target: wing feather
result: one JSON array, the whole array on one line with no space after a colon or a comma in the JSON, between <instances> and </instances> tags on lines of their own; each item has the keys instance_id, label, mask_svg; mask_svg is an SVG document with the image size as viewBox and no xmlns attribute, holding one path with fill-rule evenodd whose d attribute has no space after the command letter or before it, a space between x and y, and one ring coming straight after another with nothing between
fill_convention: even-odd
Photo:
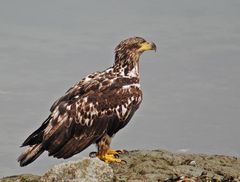
<instances>
[{"instance_id":1,"label":"wing feather","mask_svg":"<svg viewBox=\"0 0 240 182\"><path fill-rule=\"evenodd\" d=\"M65 159L70 157L80 152L86 148L93 143L94 143L101 138L106 131L108 123L108 117L103 117L105 118L98 119L94 121L92 127L87 128L87 126L83 127L82 126L78 124L77 127L84 128L86 129L81 129L81 135L77 135L77 133L58 151L52 156L59 158L63 158Z\"/></svg>"},{"instance_id":2,"label":"wing feather","mask_svg":"<svg viewBox=\"0 0 240 182\"><path fill-rule=\"evenodd\" d=\"M108 127L109 122L113 117L110 113L106 114L100 110L97 110L95 106L97 104L88 101L89 94L88 96L83 97L74 103L69 104L67 103L63 104L63 102L58 106L54 109L52 118L45 130L42 142L45 150L49 151L49 155L59 158L67 158L81 151L93 143L95 143L106 131Z\"/></svg>"},{"instance_id":3,"label":"wing feather","mask_svg":"<svg viewBox=\"0 0 240 182\"><path fill-rule=\"evenodd\" d=\"M73 128L74 126L72 134L73 135L67 136L66 135L67 128L60 128L53 134L55 135L56 133L56 137L54 141L50 140L51 141L48 149L47 150L49 151L49 155L53 155L54 157L61 158L68 158L75 154L79 153L80 152L93 143L94 143L105 134L108 127L109 121L111 120L112 116L104 116L94 120L91 126L84 125L84 126L79 123L73 122L72 121Z\"/></svg>"}]
</instances>

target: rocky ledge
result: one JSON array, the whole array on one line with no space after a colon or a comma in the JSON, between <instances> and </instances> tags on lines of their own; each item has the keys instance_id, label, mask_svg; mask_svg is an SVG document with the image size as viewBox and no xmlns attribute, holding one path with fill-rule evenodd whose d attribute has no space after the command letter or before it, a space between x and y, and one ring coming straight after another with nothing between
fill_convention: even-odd
<instances>
[{"instance_id":1,"label":"rocky ledge","mask_svg":"<svg viewBox=\"0 0 240 182\"><path fill-rule=\"evenodd\" d=\"M230 156L218 155L191 154L181 153L173 153L162 150L142 151L135 150L137 151L130 151L120 155L120 158L126 161L126 164L107 164L96 158L85 158L75 161L60 164L55 166L46 172L43 176L39 176L27 174L5 177L0 180L2 182L10 182L14 181L25 182L27 181L32 182L38 181L47 182L51 181L56 182L60 181L103 182L122 181L120 182L129 181L135 182L140 181L150 181L169 182L173 181L182 182L184 181L189 182L209 182L213 181L236 182L240 182L240 158Z\"/></svg>"}]
</instances>

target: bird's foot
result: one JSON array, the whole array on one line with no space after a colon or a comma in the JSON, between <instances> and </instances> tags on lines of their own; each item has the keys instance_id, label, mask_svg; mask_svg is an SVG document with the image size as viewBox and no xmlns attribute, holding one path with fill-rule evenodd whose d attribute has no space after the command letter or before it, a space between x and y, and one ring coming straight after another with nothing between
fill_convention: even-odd
<instances>
[{"instance_id":1,"label":"bird's foot","mask_svg":"<svg viewBox=\"0 0 240 182\"><path fill-rule=\"evenodd\" d=\"M98 158L103 161L107 163L120 163L123 161L114 155L112 154L105 154L103 155L97 155Z\"/></svg>"},{"instance_id":2,"label":"bird's foot","mask_svg":"<svg viewBox=\"0 0 240 182\"><path fill-rule=\"evenodd\" d=\"M119 159L119 154L122 154L127 152L124 150L117 150L109 149L103 152L92 152L88 155L91 157L97 157L101 160L107 163L126 163L126 161L124 160Z\"/></svg>"}]
</instances>

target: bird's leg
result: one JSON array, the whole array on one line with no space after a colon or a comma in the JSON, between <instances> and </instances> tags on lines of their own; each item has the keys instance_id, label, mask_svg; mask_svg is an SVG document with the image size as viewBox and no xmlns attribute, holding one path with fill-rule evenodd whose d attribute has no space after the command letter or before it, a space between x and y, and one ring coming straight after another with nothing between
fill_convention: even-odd
<instances>
[{"instance_id":1,"label":"bird's leg","mask_svg":"<svg viewBox=\"0 0 240 182\"><path fill-rule=\"evenodd\" d=\"M123 153L122 151L118 150L114 150L110 148L111 138L111 137L106 134L106 136L105 134L97 144L98 148L98 151L96 156L100 159L107 163L121 163L122 161L122 160L118 158L118 154Z\"/></svg>"}]
</instances>

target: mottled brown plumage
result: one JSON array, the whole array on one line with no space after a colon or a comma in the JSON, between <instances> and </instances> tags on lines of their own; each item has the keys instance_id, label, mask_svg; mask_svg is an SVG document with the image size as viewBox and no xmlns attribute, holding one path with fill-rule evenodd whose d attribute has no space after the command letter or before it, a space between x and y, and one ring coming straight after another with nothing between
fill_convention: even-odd
<instances>
[{"instance_id":1,"label":"mottled brown plumage","mask_svg":"<svg viewBox=\"0 0 240 182\"><path fill-rule=\"evenodd\" d=\"M139 58L142 52L149 50L156 50L155 44L150 43L139 37L133 37L123 41L115 48L115 62L113 66L101 72L96 72L87 76L72 87L61 97L54 103L50 109L51 113L41 126L41 127L31 134L24 142L21 146L28 146L27 150L20 155L18 159L20 166L24 166L32 162L45 150L49 152L49 156L53 156L57 158L68 158L80 152L95 142L98 147L98 155L100 159L105 160L104 156L109 149L112 137L122 128L128 123L135 112L138 108L142 100L142 94L139 83ZM109 159L105 161L116 161Z\"/></svg>"}]
</instances>

